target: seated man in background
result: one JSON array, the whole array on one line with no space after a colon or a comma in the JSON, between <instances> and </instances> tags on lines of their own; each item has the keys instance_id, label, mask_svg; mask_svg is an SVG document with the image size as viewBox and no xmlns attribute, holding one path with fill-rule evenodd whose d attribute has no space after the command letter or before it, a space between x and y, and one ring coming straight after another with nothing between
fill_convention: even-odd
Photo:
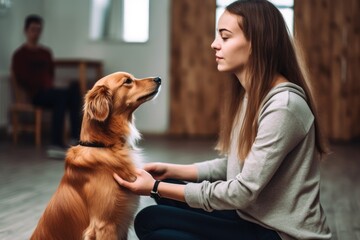
<instances>
[{"instance_id":1,"label":"seated man in background","mask_svg":"<svg viewBox=\"0 0 360 240\"><path fill-rule=\"evenodd\" d=\"M39 42L43 26L43 20L40 16L34 15L30 15L25 20L24 31L26 38L26 42L15 51L12 60L12 70L15 76L17 83L25 92L34 105L52 110L51 133L51 145L47 152L49 157L60 158L64 158L66 151L66 146L64 142L64 127L66 111L70 110L71 134L70 144L74 143L78 140L80 132L81 99L79 85L78 83L72 83L68 88L64 89L54 87L54 64L50 49L40 45Z\"/></svg>"}]
</instances>

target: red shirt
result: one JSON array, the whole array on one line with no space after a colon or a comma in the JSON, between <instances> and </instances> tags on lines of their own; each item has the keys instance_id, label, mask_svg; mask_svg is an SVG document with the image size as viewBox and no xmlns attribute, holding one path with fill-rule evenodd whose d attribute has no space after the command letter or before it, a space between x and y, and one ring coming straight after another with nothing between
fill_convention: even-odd
<instances>
[{"instance_id":1,"label":"red shirt","mask_svg":"<svg viewBox=\"0 0 360 240\"><path fill-rule=\"evenodd\" d=\"M23 88L29 97L33 97L39 92L53 87L54 71L54 65L51 52L48 48L41 46L37 48L33 49L23 45L16 50L13 56L12 61L12 69L15 75L18 85Z\"/></svg>"}]
</instances>

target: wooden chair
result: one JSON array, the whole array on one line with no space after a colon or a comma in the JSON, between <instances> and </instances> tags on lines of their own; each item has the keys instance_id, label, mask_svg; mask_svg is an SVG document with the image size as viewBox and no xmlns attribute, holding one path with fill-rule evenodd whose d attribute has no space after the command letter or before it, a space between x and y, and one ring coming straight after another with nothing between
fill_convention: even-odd
<instances>
[{"instance_id":1,"label":"wooden chair","mask_svg":"<svg viewBox=\"0 0 360 240\"><path fill-rule=\"evenodd\" d=\"M35 138L35 143L37 147L41 147L41 126L43 110L39 107L35 107L26 96L25 92L20 88L15 77L15 75L12 71L11 76L11 85L14 97L14 101L10 107L10 112L12 128L12 132L13 142L17 145L19 133L24 131L29 132L34 132ZM34 120L33 123L25 123L21 121L20 116L22 114L30 114L34 116Z\"/></svg>"}]
</instances>

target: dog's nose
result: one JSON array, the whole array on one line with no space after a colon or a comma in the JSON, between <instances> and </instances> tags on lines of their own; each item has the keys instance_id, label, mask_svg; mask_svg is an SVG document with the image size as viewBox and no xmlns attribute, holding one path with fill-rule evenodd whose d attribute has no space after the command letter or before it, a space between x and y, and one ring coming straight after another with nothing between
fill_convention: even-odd
<instances>
[{"instance_id":1,"label":"dog's nose","mask_svg":"<svg viewBox=\"0 0 360 240\"><path fill-rule=\"evenodd\" d=\"M159 77L155 77L154 80L157 84L161 84L161 78Z\"/></svg>"}]
</instances>

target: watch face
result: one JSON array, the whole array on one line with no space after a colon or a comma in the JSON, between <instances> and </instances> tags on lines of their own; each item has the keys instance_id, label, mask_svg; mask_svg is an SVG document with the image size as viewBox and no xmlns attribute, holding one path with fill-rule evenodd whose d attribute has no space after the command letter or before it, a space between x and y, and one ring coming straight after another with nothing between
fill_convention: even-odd
<instances>
[{"instance_id":1,"label":"watch face","mask_svg":"<svg viewBox=\"0 0 360 240\"><path fill-rule=\"evenodd\" d=\"M150 196L152 198L156 199L160 199L160 196L158 192L155 192L151 191Z\"/></svg>"}]
</instances>

